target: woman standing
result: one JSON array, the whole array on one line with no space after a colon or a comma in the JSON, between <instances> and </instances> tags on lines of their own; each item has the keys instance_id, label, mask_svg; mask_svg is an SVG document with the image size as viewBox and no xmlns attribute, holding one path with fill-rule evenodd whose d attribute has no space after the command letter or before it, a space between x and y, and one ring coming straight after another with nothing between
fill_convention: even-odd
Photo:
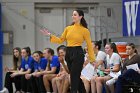
<instances>
[{"instance_id":1,"label":"woman standing","mask_svg":"<svg viewBox=\"0 0 140 93\"><path fill-rule=\"evenodd\" d=\"M4 87L6 87L1 91L0 92L1 93L6 93L4 92L8 93L6 92L11 93L13 93L13 89L12 84L14 82L16 90L16 93L19 93L20 89L21 89L20 84L20 77L18 77L12 78L10 75L15 72L18 70L16 69L20 69L21 61L21 49L18 47L17 47L13 49L13 68L10 68L6 67L5 70L7 72L5 78L5 83Z\"/></svg>"},{"instance_id":2,"label":"woman standing","mask_svg":"<svg viewBox=\"0 0 140 93\"><path fill-rule=\"evenodd\" d=\"M60 44L64 42L65 40L67 43L67 47L66 54L65 58L67 63L70 74L71 84L71 93L77 93L78 90L79 92L80 93L84 93L86 92L84 86L84 85L81 79L80 80L81 71L83 66L84 60L84 54L83 50L81 46L84 41L86 41L88 49L89 59L90 57L90 61L92 64L95 60L94 53L91 41L90 33L88 29L87 28L87 24L84 18L84 14L82 10L74 10L72 16L73 22L71 26L66 27L60 38L56 37L57 36L51 35L51 33L47 31L49 30L41 30L42 33L46 35L50 35L50 38L51 42L57 43Z\"/></svg>"}]
</instances>

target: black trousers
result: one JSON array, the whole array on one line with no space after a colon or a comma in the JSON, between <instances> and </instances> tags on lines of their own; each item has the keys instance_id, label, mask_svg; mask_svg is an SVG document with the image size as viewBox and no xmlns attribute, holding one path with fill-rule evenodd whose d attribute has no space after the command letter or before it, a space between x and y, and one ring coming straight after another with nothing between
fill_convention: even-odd
<instances>
[{"instance_id":1,"label":"black trousers","mask_svg":"<svg viewBox=\"0 0 140 93\"><path fill-rule=\"evenodd\" d=\"M12 83L16 84L15 85L16 91L20 91L21 89L20 83L21 77L19 76L17 76L13 78L10 76L12 73L13 72L7 72L5 78L5 85L4 86L8 89L9 93L13 93L13 88Z\"/></svg>"},{"instance_id":2,"label":"black trousers","mask_svg":"<svg viewBox=\"0 0 140 93\"><path fill-rule=\"evenodd\" d=\"M29 80L28 81L25 77L25 75L21 75L21 90L25 92L31 92L31 88Z\"/></svg>"},{"instance_id":3,"label":"black trousers","mask_svg":"<svg viewBox=\"0 0 140 93\"><path fill-rule=\"evenodd\" d=\"M86 91L83 83L81 78L80 77L83 66L84 60L84 54L83 50L81 46L77 46L75 47L67 47L66 52L65 60L66 60L68 68L70 73L71 87L71 93L77 93L78 90L79 92L80 93L86 93Z\"/></svg>"},{"instance_id":4,"label":"black trousers","mask_svg":"<svg viewBox=\"0 0 140 93\"><path fill-rule=\"evenodd\" d=\"M43 76L37 77L31 76L31 78L29 80L31 87L31 89L32 93L46 93L45 87L43 81Z\"/></svg>"},{"instance_id":5,"label":"black trousers","mask_svg":"<svg viewBox=\"0 0 140 93\"><path fill-rule=\"evenodd\" d=\"M127 70L126 72L120 75L118 78L117 82L116 83L115 93L126 93L126 92L123 87L124 85L130 85L131 82L131 85L133 85L133 83L136 84L140 85L140 74L136 71L132 69ZM137 92L133 92L133 93L137 93ZM128 88L127 89L128 89ZM128 93L128 92L127 92ZM139 92L138 93L139 93Z\"/></svg>"}]
</instances>

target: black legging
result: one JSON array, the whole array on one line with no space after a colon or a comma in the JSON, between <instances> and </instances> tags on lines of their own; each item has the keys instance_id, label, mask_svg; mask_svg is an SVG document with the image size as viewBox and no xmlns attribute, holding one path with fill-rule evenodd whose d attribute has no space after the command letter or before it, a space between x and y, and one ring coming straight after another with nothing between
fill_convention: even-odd
<instances>
[{"instance_id":1,"label":"black legging","mask_svg":"<svg viewBox=\"0 0 140 93\"><path fill-rule=\"evenodd\" d=\"M21 89L20 83L21 77L19 76L17 76L13 78L10 76L12 73L13 72L8 72L6 73L5 82L5 87L8 89L9 93L13 93L13 88L12 83L16 84L15 85L16 91L20 91Z\"/></svg>"},{"instance_id":2,"label":"black legging","mask_svg":"<svg viewBox=\"0 0 140 93\"><path fill-rule=\"evenodd\" d=\"M123 89L123 85L126 85L130 83L128 82L134 82L138 84L140 84L140 74L136 71L132 69L127 70L125 73L124 73L118 77L118 79L116 83L115 93L124 93ZM134 91L134 93L135 93L135 92Z\"/></svg>"},{"instance_id":3,"label":"black legging","mask_svg":"<svg viewBox=\"0 0 140 93\"><path fill-rule=\"evenodd\" d=\"M80 77L83 66L84 60L84 54L83 50L81 46L78 46L74 47L67 47L65 59L66 59L67 65L69 69L71 82L71 93L77 93L78 90L79 92L80 93L86 93L86 91L83 83L81 78Z\"/></svg>"},{"instance_id":4,"label":"black legging","mask_svg":"<svg viewBox=\"0 0 140 93\"><path fill-rule=\"evenodd\" d=\"M43 81L43 76L37 77L31 76L31 78L29 79L31 87L32 93L46 93L45 87Z\"/></svg>"},{"instance_id":5,"label":"black legging","mask_svg":"<svg viewBox=\"0 0 140 93\"><path fill-rule=\"evenodd\" d=\"M21 90L25 92L31 92L31 88L29 80L28 81L25 77L25 75L21 75Z\"/></svg>"}]
</instances>

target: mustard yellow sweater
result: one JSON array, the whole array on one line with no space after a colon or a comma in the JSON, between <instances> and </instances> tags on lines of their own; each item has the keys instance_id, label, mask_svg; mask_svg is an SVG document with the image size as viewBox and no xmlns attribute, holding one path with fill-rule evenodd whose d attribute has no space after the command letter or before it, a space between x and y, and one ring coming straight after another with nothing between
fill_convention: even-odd
<instances>
[{"instance_id":1,"label":"mustard yellow sweater","mask_svg":"<svg viewBox=\"0 0 140 93\"><path fill-rule=\"evenodd\" d=\"M64 42L66 39L67 45L67 46L72 47L77 46L81 46L84 41L86 41L87 45L88 51L90 62L94 62L95 61L95 57L92 44L91 41L90 33L87 28L86 28L79 24L76 24L69 26L65 28L64 32L62 33L61 37L57 37L53 35L51 35L51 39L50 37L51 42L60 44Z\"/></svg>"}]
</instances>

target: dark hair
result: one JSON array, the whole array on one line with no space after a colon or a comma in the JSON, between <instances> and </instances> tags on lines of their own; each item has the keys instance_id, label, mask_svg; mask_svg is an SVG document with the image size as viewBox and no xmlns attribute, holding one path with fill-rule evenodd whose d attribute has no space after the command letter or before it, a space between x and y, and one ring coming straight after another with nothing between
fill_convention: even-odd
<instances>
[{"instance_id":1,"label":"dark hair","mask_svg":"<svg viewBox=\"0 0 140 93\"><path fill-rule=\"evenodd\" d=\"M110 47L113 49L113 52L118 53L118 51L115 43L111 43Z\"/></svg>"},{"instance_id":2,"label":"dark hair","mask_svg":"<svg viewBox=\"0 0 140 93\"><path fill-rule=\"evenodd\" d=\"M14 49L13 47L13 69L16 70L18 69L16 68L19 68L21 64L21 49L19 47L15 47ZM15 57L14 52L14 50L18 50L19 52L19 57L17 57L19 58Z\"/></svg>"},{"instance_id":3,"label":"dark hair","mask_svg":"<svg viewBox=\"0 0 140 93\"><path fill-rule=\"evenodd\" d=\"M110 44L111 42L111 38L107 39L105 39L107 38L103 39L103 47L104 45L104 48L108 41L109 41Z\"/></svg>"},{"instance_id":4,"label":"dark hair","mask_svg":"<svg viewBox=\"0 0 140 93\"><path fill-rule=\"evenodd\" d=\"M137 51L134 43L128 43L127 46L131 46L133 50L134 49L135 49L134 53L138 54L138 51Z\"/></svg>"},{"instance_id":5,"label":"dark hair","mask_svg":"<svg viewBox=\"0 0 140 93\"><path fill-rule=\"evenodd\" d=\"M25 47L22 49L25 49L29 57L30 55L31 57L31 51L30 47Z\"/></svg>"},{"instance_id":6,"label":"dark hair","mask_svg":"<svg viewBox=\"0 0 140 93\"><path fill-rule=\"evenodd\" d=\"M91 41L96 45L94 46L98 46L98 50L102 49L101 48L102 41L100 40L98 41Z\"/></svg>"},{"instance_id":7,"label":"dark hair","mask_svg":"<svg viewBox=\"0 0 140 93\"><path fill-rule=\"evenodd\" d=\"M40 51L36 51L31 54L34 55L36 53L40 56L40 58L42 58L42 54L44 54Z\"/></svg>"},{"instance_id":8,"label":"dark hair","mask_svg":"<svg viewBox=\"0 0 140 93\"><path fill-rule=\"evenodd\" d=\"M43 56L43 52L41 51L35 51L38 52L41 58L45 57Z\"/></svg>"},{"instance_id":9,"label":"dark hair","mask_svg":"<svg viewBox=\"0 0 140 93\"><path fill-rule=\"evenodd\" d=\"M61 48L63 50L66 51L66 46L65 45L61 45L57 47L57 54Z\"/></svg>"},{"instance_id":10,"label":"dark hair","mask_svg":"<svg viewBox=\"0 0 140 93\"><path fill-rule=\"evenodd\" d=\"M49 54L50 53L53 57L54 53L54 50L50 48L46 48L45 47L45 51L47 49Z\"/></svg>"},{"instance_id":11,"label":"dark hair","mask_svg":"<svg viewBox=\"0 0 140 93\"><path fill-rule=\"evenodd\" d=\"M115 43L109 43L106 45L110 45L111 49L113 49L113 52L118 53L118 51Z\"/></svg>"},{"instance_id":12,"label":"dark hair","mask_svg":"<svg viewBox=\"0 0 140 93\"><path fill-rule=\"evenodd\" d=\"M81 10L76 10L74 11L78 11L76 12L80 15L78 16L82 16L80 23L83 27L88 28L88 25L84 17L84 12ZM74 24L73 22L72 25Z\"/></svg>"}]
</instances>

